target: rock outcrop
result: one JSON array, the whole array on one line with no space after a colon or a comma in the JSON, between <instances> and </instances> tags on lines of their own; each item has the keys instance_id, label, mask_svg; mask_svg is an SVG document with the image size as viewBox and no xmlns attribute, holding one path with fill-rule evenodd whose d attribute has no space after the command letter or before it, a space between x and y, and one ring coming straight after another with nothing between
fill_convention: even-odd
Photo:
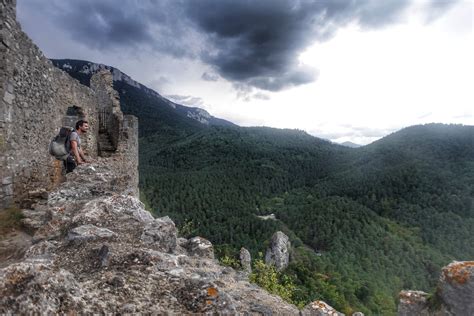
<instances>
[{"instance_id":1,"label":"rock outcrop","mask_svg":"<svg viewBox=\"0 0 474 316\"><path fill-rule=\"evenodd\" d=\"M240 262L243 270L249 273L253 272L252 271L251 264L251 255L249 251L245 248L242 247L240 251L239 256Z\"/></svg>"},{"instance_id":2,"label":"rock outcrop","mask_svg":"<svg viewBox=\"0 0 474 316\"><path fill-rule=\"evenodd\" d=\"M30 229L34 232L32 242L24 247L24 257L0 269L0 314L132 313L177 314L206 313L231 314L259 314L262 310L267 314L299 315L298 308L248 282L246 274L218 264L214 257L211 243L203 238L197 237L186 240L177 237L174 223L167 217L155 219L144 208L143 204L133 196L123 194L128 191L127 185L117 181L112 158L100 158L92 164L79 166L73 173L67 175L67 182L50 193L47 200L40 200L29 210L25 210L25 224L31 223ZM34 221L28 218L35 213Z\"/></svg>"},{"instance_id":3,"label":"rock outcrop","mask_svg":"<svg viewBox=\"0 0 474 316\"><path fill-rule=\"evenodd\" d=\"M428 294L420 291L402 291L400 294L400 302L398 308L398 315L402 316L427 315L431 316L452 315L474 315L474 261L456 262L456 261L443 268L438 284L436 293L430 298Z\"/></svg>"},{"instance_id":4,"label":"rock outcrop","mask_svg":"<svg viewBox=\"0 0 474 316\"><path fill-rule=\"evenodd\" d=\"M265 259L265 263L269 265L274 265L279 272L284 269L288 266L289 262L289 256L290 246L289 237L282 232L278 230L272 237L270 245L266 252Z\"/></svg>"},{"instance_id":5,"label":"rock outcrop","mask_svg":"<svg viewBox=\"0 0 474 316\"><path fill-rule=\"evenodd\" d=\"M428 304L428 293L421 291L402 291L399 295L398 315L402 316L417 315L429 315Z\"/></svg>"},{"instance_id":6,"label":"rock outcrop","mask_svg":"<svg viewBox=\"0 0 474 316\"><path fill-rule=\"evenodd\" d=\"M304 316L343 316L345 315L337 311L332 307L326 303L322 301L317 300L309 304L301 311L301 315Z\"/></svg>"}]
</instances>

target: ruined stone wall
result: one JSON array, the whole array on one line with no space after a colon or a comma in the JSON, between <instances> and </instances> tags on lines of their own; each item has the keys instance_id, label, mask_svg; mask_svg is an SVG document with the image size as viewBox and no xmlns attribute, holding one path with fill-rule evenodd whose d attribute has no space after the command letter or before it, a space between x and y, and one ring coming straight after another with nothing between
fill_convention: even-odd
<instances>
[{"instance_id":1,"label":"ruined stone wall","mask_svg":"<svg viewBox=\"0 0 474 316\"><path fill-rule=\"evenodd\" d=\"M132 115L125 115L123 120L119 137L118 146L116 154L112 157L116 162L116 169L118 174L123 176L121 178L128 189L127 193L137 198L139 197L139 193L138 186L139 182L138 161L138 118Z\"/></svg>"},{"instance_id":2,"label":"ruined stone wall","mask_svg":"<svg viewBox=\"0 0 474 316\"><path fill-rule=\"evenodd\" d=\"M102 70L94 75L91 79L90 85L93 90L96 91L97 98L99 99L99 109L100 115L103 115L103 119L101 119L106 121L99 124L105 125L105 129L114 148L118 148L119 136L123 119L123 113L121 112L118 92L113 89L113 77L109 70Z\"/></svg>"},{"instance_id":3,"label":"ruined stone wall","mask_svg":"<svg viewBox=\"0 0 474 316\"><path fill-rule=\"evenodd\" d=\"M0 198L0 210L28 196L28 192L40 188L50 189L59 181L62 163L49 156L48 147L50 141L64 123L69 124L77 119L84 118L90 122L91 128L87 136L82 138L84 151L91 156L97 156L97 115L98 101L93 90L84 86L64 72L56 68L52 64L22 30L16 19L16 0L0 0L0 54L0 179L1 183Z\"/></svg>"}]
</instances>

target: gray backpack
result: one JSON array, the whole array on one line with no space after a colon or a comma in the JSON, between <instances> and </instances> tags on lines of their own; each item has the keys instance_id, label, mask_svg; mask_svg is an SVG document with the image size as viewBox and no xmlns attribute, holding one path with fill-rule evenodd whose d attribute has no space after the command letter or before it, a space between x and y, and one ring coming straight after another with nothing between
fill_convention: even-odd
<instances>
[{"instance_id":1,"label":"gray backpack","mask_svg":"<svg viewBox=\"0 0 474 316\"><path fill-rule=\"evenodd\" d=\"M70 135L75 130L71 127L61 127L59 134L54 137L51 141L49 147L49 153L57 159L60 160L66 160L69 154L70 150Z\"/></svg>"}]
</instances>

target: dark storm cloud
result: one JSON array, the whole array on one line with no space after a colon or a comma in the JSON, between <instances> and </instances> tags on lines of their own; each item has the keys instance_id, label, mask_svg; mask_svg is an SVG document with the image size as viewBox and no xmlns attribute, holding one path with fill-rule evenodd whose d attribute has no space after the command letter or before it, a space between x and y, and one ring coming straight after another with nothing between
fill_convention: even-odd
<instances>
[{"instance_id":1,"label":"dark storm cloud","mask_svg":"<svg viewBox=\"0 0 474 316\"><path fill-rule=\"evenodd\" d=\"M48 1L18 0L22 3L32 4L46 16L80 42L105 52L111 49L149 49L176 57L199 58L222 77L234 83L269 91L277 91L311 82L317 79L317 71L298 65L298 55L316 41L323 41L332 37L338 29L352 22L357 23L366 28L378 28L396 22L403 17L412 0L261 0L163 0L159 1L145 0L124 0L119 2L115 0L54 0ZM430 16L444 12L456 1L432 0L425 3L425 9ZM203 79L211 81L215 78L207 74Z\"/></svg>"},{"instance_id":2,"label":"dark storm cloud","mask_svg":"<svg viewBox=\"0 0 474 316\"><path fill-rule=\"evenodd\" d=\"M143 13L138 7L120 6L112 1L95 1L91 0L77 1L61 1L57 0L49 1L19 0L19 5L23 5L23 9L37 10L42 11L55 25L68 33L70 37L91 47L103 50L116 47L133 46L137 47L143 43L152 42L153 38L148 23L140 17ZM41 27L41 21L37 21L38 26Z\"/></svg>"},{"instance_id":3,"label":"dark storm cloud","mask_svg":"<svg viewBox=\"0 0 474 316\"><path fill-rule=\"evenodd\" d=\"M411 0L345 0L319 1L301 0L297 1L281 0L240 1L230 0L184 1L186 15L207 37L213 48L202 52L202 60L215 67L216 71L224 78L264 90L277 91L293 86L301 85L314 81L317 77L317 72L297 65L298 55L316 40L324 41L334 35L339 28L351 22L356 22L367 28L378 28L398 21L404 14Z\"/></svg>"},{"instance_id":4,"label":"dark storm cloud","mask_svg":"<svg viewBox=\"0 0 474 316\"><path fill-rule=\"evenodd\" d=\"M69 37L89 47L105 52L113 50L121 50L124 55L147 49L168 54L179 58L191 55L189 47L183 46L180 41L186 33L183 29L172 9L167 1L160 1L144 0L140 1L128 0L117 1L113 0L52 0L48 1L30 0L18 0L20 10L35 10L59 28L65 31ZM41 26L42 21L36 21L37 26Z\"/></svg>"}]
</instances>

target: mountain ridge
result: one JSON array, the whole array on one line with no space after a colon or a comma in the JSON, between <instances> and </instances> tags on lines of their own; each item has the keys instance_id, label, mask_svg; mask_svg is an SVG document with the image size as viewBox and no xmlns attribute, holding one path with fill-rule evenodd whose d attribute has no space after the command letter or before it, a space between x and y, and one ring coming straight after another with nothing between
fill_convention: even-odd
<instances>
[{"instance_id":1,"label":"mountain ridge","mask_svg":"<svg viewBox=\"0 0 474 316\"><path fill-rule=\"evenodd\" d=\"M177 114L194 120L204 125L211 126L217 125L230 126L235 126L234 123L212 116L205 110L201 108L185 106L172 101L164 97L154 90L136 81L126 74L114 67L103 64L83 60L65 59L51 59L52 63L58 68L62 69L85 85L89 87L91 76L99 71L104 69L112 72L114 84L121 83L122 88L125 84L129 86L140 90L152 98L155 98L155 106L166 105L175 110ZM119 93L123 94L123 89L118 89Z\"/></svg>"}]
</instances>

